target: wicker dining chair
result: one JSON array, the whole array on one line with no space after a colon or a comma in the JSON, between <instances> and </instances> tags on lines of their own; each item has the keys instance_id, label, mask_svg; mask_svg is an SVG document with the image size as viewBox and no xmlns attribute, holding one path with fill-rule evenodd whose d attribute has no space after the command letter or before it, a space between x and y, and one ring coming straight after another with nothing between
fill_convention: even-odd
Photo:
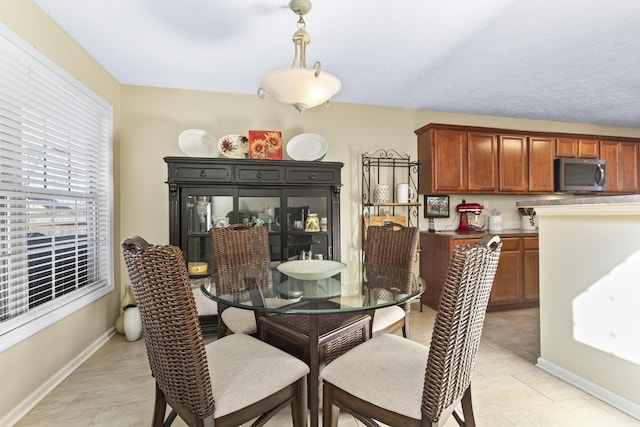
<instances>
[{"instance_id":1,"label":"wicker dining chair","mask_svg":"<svg viewBox=\"0 0 640 427\"><path fill-rule=\"evenodd\" d=\"M373 338L339 357L326 367L322 373L324 390L323 425L336 427L340 409L344 409L368 426L378 426L374 420L392 426L442 426L452 414L460 426L475 427L471 395L471 380L490 292L497 267L502 244L498 236L488 236L474 245L461 245L454 248L434 325L430 348L394 334L384 334ZM455 409L462 403L462 416Z\"/></svg>"},{"instance_id":2,"label":"wicker dining chair","mask_svg":"<svg viewBox=\"0 0 640 427\"><path fill-rule=\"evenodd\" d=\"M140 310L147 353L152 375L156 382L156 392L153 427L169 426L178 414L189 426L237 426L257 418L253 425L260 425L290 403L294 426L307 426L307 382L308 366L296 358L249 335L235 334L218 339L205 346L187 270L181 250L171 245L151 245L137 235L122 241L122 249L137 304ZM165 421L167 403L173 409Z\"/></svg>"},{"instance_id":3,"label":"wicker dining chair","mask_svg":"<svg viewBox=\"0 0 640 427\"><path fill-rule=\"evenodd\" d=\"M415 227L407 227L394 223L390 223L383 226L368 226L364 250L365 263L369 263L373 263L376 267L385 266L393 267L400 272L394 278L394 284L382 284L381 288L398 287L403 293L411 293L414 267L419 236L419 229ZM403 304L374 310L370 314L372 318L371 335L376 336L383 333L393 332L402 328L403 336L410 339L409 313L411 306L410 301ZM370 290L376 292L375 275L371 272L367 272L365 264L365 272Z\"/></svg>"},{"instance_id":4,"label":"wicker dining chair","mask_svg":"<svg viewBox=\"0 0 640 427\"><path fill-rule=\"evenodd\" d=\"M244 267L251 267L252 271L259 270L263 271L259 278L261 282L270 281L270 253L267 227L263 226L249 227L243 224L233 224L223 228L211 228L210 232L212 252L212 265L214 274L220 275L230 271L239 272ZM257 334L256 316L258 312L227 306L218 302L218 338L232 333ZM244 284L242 278L238 280L225 282L229 285L237 285L236 291L240 291ZM221 289L217 286L217 292L226 293L234 293L233 289ZM257 283L259 287L269 286L264 283Z\"/></svg>"}]
</instances>

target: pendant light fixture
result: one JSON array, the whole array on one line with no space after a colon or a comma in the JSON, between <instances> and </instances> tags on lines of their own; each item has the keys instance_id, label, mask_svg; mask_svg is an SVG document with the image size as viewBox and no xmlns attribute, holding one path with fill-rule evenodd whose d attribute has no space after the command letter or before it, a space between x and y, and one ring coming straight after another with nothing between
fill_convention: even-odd
<instances>
[{"instance_id":1,"label":"pendant light fixture","mask_svg":"<svg viewBox=\"0 0 640 427\"><path fill-rule=\"evenodd\" d=\"M291 68L280 69L270 72L264 77L258 90L258 96L262 99L267 95L284 104L291 105L300 112L324 103L328 104L330 100L341 88L341 83L336 77L329 73L322 71L319 60L315 62L312 68L307 68L306 55L306 48L310 41L310 36L305 30L305 22L303 16L307 14L311 8L310 0L292 0L289 4L289 8L299 16L297 24L298 30L293 34L294 52L294 60Z\"/></svg>"}]
</instances>

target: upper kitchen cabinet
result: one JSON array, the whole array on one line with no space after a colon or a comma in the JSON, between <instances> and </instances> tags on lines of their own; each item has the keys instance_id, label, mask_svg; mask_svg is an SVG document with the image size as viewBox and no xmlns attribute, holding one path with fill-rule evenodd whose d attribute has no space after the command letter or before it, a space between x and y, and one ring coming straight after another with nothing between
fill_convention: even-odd
<instances>
[{"instance_id":1,"label":"upper kitchen cabinet","mask_svg":"<svg viewBox=\"0 0 640 427\"><path fill-rule=\"evenodd\" d=\"M543 136L528 136L528 191L532 193L545 193L552 192L554 187L553 176L553 165L554 153L556 146L556 138Z\"/></svg>"},{"instance_id":2,"label":"upper kitchen cabinet","mask_svg":"<svg viewBox=\"0 0 640 427\"><path fill-rule=\"evenodd\" d=\"M601 141L600 146L600 158L607 160L607 193L636 193L640 192L640 184L638 175L639 159L639 144L631 142L609 141Z\"/></svg>"},{"instance_id":3,"label":"upper kitchen cabinet","mask_svg":"<svg viewBox=\"0 0 640 427\"><path fill-rule=\"evenodd\" d=\"M527 141L527 137L523 135L499 135L499 188L500 192L519 193L524 193L528 191L528 177L529 161Z\"/></svg>"},{"instance_id":4,"label":"upper kitchen cabinet","mask_svg":"<svg viewBox=\"0 0 640 427\"><path fill-rule=\"evenodd\" d=\"M640 193L640 179L638 175L640 139L605 136L582 135L512 130L441 124L429 124L415 131L418 145L418 158L421 165L419 173L419 193L424 194L548 194L554 193L553 180L553 160L558 157L600 159L608 160L608 193Z\"/></svg>"},{"instance_id":5,"label":"upper kitchen cabinet","mask_svg":"<svg viewBox=\"0 0 640 427\"><path fill-rule=\"evenodd\" d=\"M446 126L441 127L430 125L416 131L418 138L418 156L421 167L419 173L419 192L424 193L452 193L481 192L490 193L497 190L497 134L453 129Z\"/></svg>"},{"instance_id":6,"label":"upper kitchen cabinet","mask_svg":"<svg viewBox=\"0 0 640 427\"><path fill-rule=\"evenodd\" d=\"M597 139L561 137L557 139L556 150L556 157L573 158L579 158L598 159L600 152L600 140Z\"/></svg>"}]
</instances>

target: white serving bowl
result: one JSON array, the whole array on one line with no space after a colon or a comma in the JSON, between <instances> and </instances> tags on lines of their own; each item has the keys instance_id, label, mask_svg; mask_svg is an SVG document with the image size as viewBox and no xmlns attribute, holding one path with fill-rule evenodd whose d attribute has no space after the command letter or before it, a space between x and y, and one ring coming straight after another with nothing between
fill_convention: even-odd
<instances>
[{"instance_id":1,"label":"white serving bowl","mask_svg":"<svg viewBox=\"0 0 640 427\"><path fill-rule=\"evenodd\" d=\"M295 260L282 263L277 266L278 270L290 277L301 280L318 280L331 277L339 273L346 268L345 264L337 261L329 260Z\"/></svg>"}]
</instances>

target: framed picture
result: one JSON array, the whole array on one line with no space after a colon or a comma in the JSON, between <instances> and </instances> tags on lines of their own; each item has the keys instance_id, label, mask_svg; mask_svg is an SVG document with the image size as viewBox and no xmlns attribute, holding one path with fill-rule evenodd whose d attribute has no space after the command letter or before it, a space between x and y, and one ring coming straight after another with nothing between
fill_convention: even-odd
<instances>
[{"instance_id":1,"label":"framed picture","mask_svg":"<svg viewBox=\"0 0 640 427\"><path fill-rule=\"evenodd\" d=\"M449 200L449 196L433 195L424 195L424 218L448 218L450 215Z\"/></svg>"},{"instance_id":2,"label":"framed picture","mask_svg":"<svg viewBox=\"0 0 640 427\"><path fill-rule=\"evenodd\" d=\"M249 130L249 159L263 159L282 160L282 134L280 131L258 130Z\"/></svg>"}]
</instances>

